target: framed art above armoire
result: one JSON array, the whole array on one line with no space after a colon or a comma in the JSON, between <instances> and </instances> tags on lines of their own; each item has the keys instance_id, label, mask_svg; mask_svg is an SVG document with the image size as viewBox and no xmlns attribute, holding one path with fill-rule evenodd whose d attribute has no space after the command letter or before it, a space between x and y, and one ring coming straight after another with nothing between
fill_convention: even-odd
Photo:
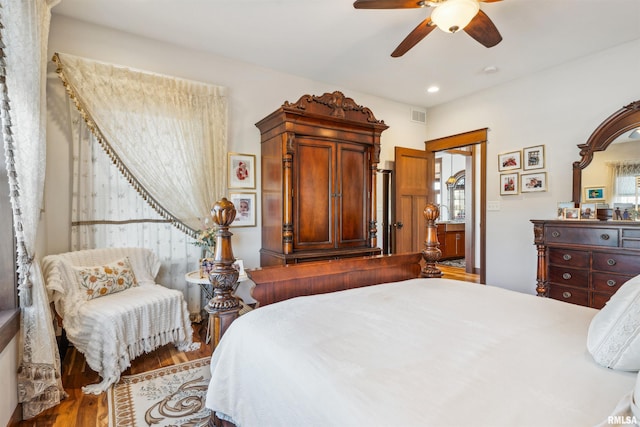
<instances>
[{"instance_id":1,"label":"framed art above armoire","mask_svg":"<svg viewBox=\"0 0 640 427\"><path fill-rule=\"evenodd\" d=\"M309 261L381 254L381 249L377 247L376 204L376 173L380 150L380 134L389 127L381 120L376 119L370 109L359 105L338 91L317 96L304 94L295 104L287 102L256 124L261 133L261 145L262 247L260 251L261 266L280 265Z\"/></svg>"}]
</instances>

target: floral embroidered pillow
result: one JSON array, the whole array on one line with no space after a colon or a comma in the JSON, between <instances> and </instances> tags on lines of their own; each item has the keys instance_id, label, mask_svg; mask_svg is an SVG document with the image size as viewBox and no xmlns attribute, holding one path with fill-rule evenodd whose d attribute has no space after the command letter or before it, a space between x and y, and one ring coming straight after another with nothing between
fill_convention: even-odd
<instances>
[{"instance_id":1,"label":"floral embroidered pillow","mask_svg":"<svg viewBox=\"0 0 640 427\"><path fill-rule=\"evenodd\" d=\"M83 292L86 299L88 300L115 293L125 290L138 285L128 257L125 257L117 261L100 266L82 267L74 267L78 276L80 287Z\"/></svg>"}]
</instances>

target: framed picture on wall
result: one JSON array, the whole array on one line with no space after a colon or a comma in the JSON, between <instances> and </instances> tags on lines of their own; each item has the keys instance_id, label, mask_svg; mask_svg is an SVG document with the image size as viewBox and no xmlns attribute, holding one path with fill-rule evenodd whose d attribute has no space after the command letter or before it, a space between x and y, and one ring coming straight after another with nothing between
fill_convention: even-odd
<instances>
[{"instance_id":1,"label":"framed picture on wall","mask_svg":"<svg viewBox=\"0 0 640 427\"><path fill-rule=\"evenodd\" d=\"M515 151L511 152L505 153L498 155L499 169L500 172L505 171L521 169L521 151Z\"/></svg>"},{"instance_id":2,"label":"framed picture on wall","mask_svg":"<svg viewBox=\"0 0 640 427\"><path fill-rule=\"evenodd\" d=\"M236 209L236 216L230 227L249 227L256 226L256 212L257 208L256 201L256 193L230 193L229 196Z\"/></svg>"},{"instance_id":3,"label":"framed picture on wall","mask_svg":"<svg viewBox=\"0 0 640 427\"><path fill-rule=\"evenodd\" d=\"M521 174L521 192L542 192L547 191L547 181L546 172L539 172L535 173Z\"/></svg>"},{"instance_id":4,"label":"framed picture on wall","mask_svg":"<svg viewBox=\"0 0 640 427\"><path fill-rule=\"evenodd\" d=\"M544 145L539 145L537 146L529 147L523 149L523 169L526 170L543 169L545 166L545 162Z\"/></svg>"},{"instance_id":5,"label":"framed picture on wall","mask_svg":"<svg viewBox=\"0 0 640 427\"><path fill-rule=\"evenodd\" d=\"M519 193L518 189L519 185L518 172L510 173L500 174L500 195L515 195Z\"/></svg>"},{"instance_id":6,"label":"framed picture on wall","mask_svg":"<svg viewBox=\"0 0 640 427\"><path fill-rule=\"evenodd\" d=\"M584 200L589 202L598 201L605 201L605 186L596 186L594 187L585 187L585 191Z\"/></svg>"},{"instance_id":7,"label":"framed picture on wall","mask_svg":"<svg viewBox=\"0 0 640 427\"><path fill-rule=\"evenodd\" d=\"M254 189L256 186L255 174L256 159L255 155L234 153L228 153L228 188L239 188Z\"/></svg>"}]
</instances>

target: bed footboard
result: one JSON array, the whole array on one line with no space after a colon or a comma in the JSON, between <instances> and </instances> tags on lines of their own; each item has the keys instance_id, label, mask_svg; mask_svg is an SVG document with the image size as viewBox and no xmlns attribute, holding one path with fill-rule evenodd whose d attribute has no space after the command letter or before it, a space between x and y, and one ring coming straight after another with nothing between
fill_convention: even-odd
<instances>
[{"instance_id":1,"label":"bed footboard","mask_svg":"<svg viewBox=\"0 0 640 427\"><path fill-rule=\"evenodd\" d=\"M418 253L395 255L383 255L366 257L348 258L260 268L247 271L248 276L256 285L252 292L252 296L258 301L261 306L296 297L337 291L366 286L415 278L420 276L422 255Z\"/></svg>"}]
</instances>

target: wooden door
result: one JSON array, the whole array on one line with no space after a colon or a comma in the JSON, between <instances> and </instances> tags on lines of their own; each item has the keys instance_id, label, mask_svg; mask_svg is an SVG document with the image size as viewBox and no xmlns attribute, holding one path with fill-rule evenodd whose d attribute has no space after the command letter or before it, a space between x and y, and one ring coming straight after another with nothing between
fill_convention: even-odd
<instances>
[{"instance_id":1,"label":"wooden door","mask_svg":"<svg viewBox=\"0 0 640 427\"><path fill-rule=\"evenodd\" d=\"M296 141L294 160L295 181L294 188L294 250L310 250L333 249L335 245L334 232L334 215L335 183L334 179L335 161L335 143L313 138L299 137Z\"/></svg>"},{"instance_id":2,"label":"wooden door","mask_svg":"<svg viewBox=\"0 0 640 427\"><path fill-rule=\"evenodd\" d=\"M369 152L367 146L347 143L337 143L336 180L336 191L335 200L337 213L335 226L336 234L336 246L340 248L349 247L367 247L369 215L370 182L369 177Z\"/></svg>"},{"instance_id":3,"label":"wooden door","mask_svg":"<svg viewBox=\"0 0 640 427\"><path fill-rule=\"evenodd\" d=\"M433 164L434 158L433 154L429 155L425 150L418 150L400 147L395 147L395 153L393 210L394 216L392 231L393 253L421 252L423 248L426 230L424 218L422 214L430 193L428 186L430 170L433 174Z\"/></svg>"}]
</instances>

